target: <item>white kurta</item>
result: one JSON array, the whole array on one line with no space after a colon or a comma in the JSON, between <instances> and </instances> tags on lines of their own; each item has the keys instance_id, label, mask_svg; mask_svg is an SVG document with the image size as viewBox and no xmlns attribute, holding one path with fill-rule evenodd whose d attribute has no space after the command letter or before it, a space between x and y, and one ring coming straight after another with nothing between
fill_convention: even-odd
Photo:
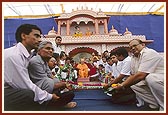
<instances>
[{"instance_id":1,"label":"white kurta","mask_svg":"<svg viewBox=\"0 0 168 115\"><path fill-rule=\"evenodd\" d=\"M138 58L134 57L132 59L131 69L132 69L131 73L134 74L139 71L140 72L148 73L148 74L145 79L145 80L138 83L132 86L131 87L137 95L141 98L146 102L153 105L158 106L160 106L160 110L164 110L164 61L163 57L158 54L155 50L147 48L143 48L143 50L139 53L141 54Z\"/></svg>"}]
</instances>

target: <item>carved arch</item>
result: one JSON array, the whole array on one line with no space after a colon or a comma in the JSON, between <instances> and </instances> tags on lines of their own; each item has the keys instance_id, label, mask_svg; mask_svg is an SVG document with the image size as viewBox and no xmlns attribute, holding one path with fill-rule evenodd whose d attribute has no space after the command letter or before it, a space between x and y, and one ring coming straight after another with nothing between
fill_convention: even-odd
<instances>
[{"instance_id":1,"label":"carved arch","mask_svg":"<svg viewBox=\"0 0 168 115\"><path fill-rule=\"evenodd\" d=\"M86 53L92 54L94 51L95 54L99 54L98 53L95 49L88 47L80 47L76 48L69 52L69 56L72 57L73 57L79 53L85 52Z\"/></svg>"}]
</instances>

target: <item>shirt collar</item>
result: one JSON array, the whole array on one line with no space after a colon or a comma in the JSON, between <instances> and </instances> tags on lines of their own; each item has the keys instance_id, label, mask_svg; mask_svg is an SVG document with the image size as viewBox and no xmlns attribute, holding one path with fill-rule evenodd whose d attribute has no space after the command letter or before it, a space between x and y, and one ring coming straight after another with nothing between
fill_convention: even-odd
<instances>
[{"instance_id":1,"label":"shirt collar","mask_svg":"<svg viewBox=\"0 0 168 115\"><path fill-rule=\"evenodd\" d=\"M145 46L140 52L138 56L139 57L137 57L134 55L131 56L135 58L138 58L142 55L146 48Z\"/></svg>"},{"instance_id":2,"label":"shirt collar","mask_svg":"<svg viewBox=\"0 0 168 115\"><path fill-rule=\"evenodd\" d=\"M142 55L146 48L147 50L147 47L145 47L140 51L140 55Z\"/></svg>"},{"instance_id":3,"label":"shirt collar","mask_svg":"<svg viewBox=\"0 0 168 115\"><path fill-rule=\"evenodd\" d=\"M57 47L60 47L60 45L56 44Z\"/></svg>"},{"instance_id":4,"label":"shirt collar","mask_svg":"<svg viewBox=\"0 0 168 115\"><path fill-rule=\"evenodd\" d=\"M27 59L28 58L31 56L30 54L24 45L20 42L15 46L19 48L19 49Z\"/></svg>"}]
</instances>

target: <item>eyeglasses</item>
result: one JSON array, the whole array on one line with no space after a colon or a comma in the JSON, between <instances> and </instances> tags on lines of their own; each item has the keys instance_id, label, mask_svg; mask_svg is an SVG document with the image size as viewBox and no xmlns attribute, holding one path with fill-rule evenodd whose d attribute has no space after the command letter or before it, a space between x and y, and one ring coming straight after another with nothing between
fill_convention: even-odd
<instances>
[{"instance_id":1,"label":"eyeglasses","mask_svg":"<svg viewBox=\"0 0 168 115\"><path fill-rule=\"evenodd\" d=\"M134 48L140 44L141 43L137 44L136 44L129 47L130 49Z\"/></svg>"}]
</instances>

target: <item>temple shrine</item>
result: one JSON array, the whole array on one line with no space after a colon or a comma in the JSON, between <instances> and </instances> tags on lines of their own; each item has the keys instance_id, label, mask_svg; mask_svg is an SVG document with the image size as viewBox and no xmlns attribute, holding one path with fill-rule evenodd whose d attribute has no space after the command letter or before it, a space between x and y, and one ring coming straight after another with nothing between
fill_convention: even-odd
<instances>
[{"instance_id":1,"label":"temple shrine","mask_svg":"<svg viewBox=\"0 0 168 115\"><path fill-rule=\"evenodd\" d=\"M62 38L62 44L61 46L64 51L71 57L76 61L77 61L82 57L90 57L92 52L97 53L95 54L100 54L106 50L111 51L117 48L118 47L124 47L128 48L128 42L132 39L139 39L143 41L143 42L147 44L153 42L153 40L146 40L146 39L145 35L134 35L128 29L127 27L125 33L122 34L117 31L113 25L110 31L108 31L108 22L110 17L104 14L101 10L101 9L97 12L93 11L92 9L90 10L86 7L84 10L83 7L80 9L72 10L72 12L70 13L63 13L57 18L55 18L55 22L56 22L58 26L57 31L53 28L49 31L47 35L44 35L43 40L48 40L55 44L55 36L60 35Z\"/></svg>"}]
</instances>

